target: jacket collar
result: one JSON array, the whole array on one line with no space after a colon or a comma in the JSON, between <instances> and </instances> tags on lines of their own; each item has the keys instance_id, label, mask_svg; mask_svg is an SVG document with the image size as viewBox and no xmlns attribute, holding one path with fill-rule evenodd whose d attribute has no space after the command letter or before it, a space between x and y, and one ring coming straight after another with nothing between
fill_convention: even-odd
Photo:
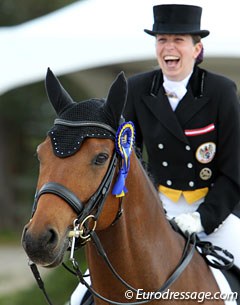
<instances>
[{"instance_id":1,"label":"jacket collar","mask_svg":"<svg viewBox=\"0 0 240 305\"><path fill-rule=\"evenodd\" d=\"M204 84L206 72L205 70L200 68L197 66L195 66L192 74L189 80L189 81L187 89L191 89L194 98L199 98L203 97L204 93ZM157 96L159 90L162 86L164 80L163 79L163 75L161 70L156 70L155 74L153 76L150 92L151 97L152 96Z\"/></svg>"},{"instance_id":2,"label":"jacket collar","mask_svg":"<svg viewBox=\"0 0 240 305\"><path fill-rule=\"evenodd\" d=\"M176 137L183 142L188 143L188 140L184 133L184 127L187 122L203 107L204 107L209 100L209 98L204 96L204 89L205 71L197 67L195 67L192 75L190 79L187 87L188 91L181 101L177 107L175 112L173 112L170 105L162 85L163 83L163 76L161 70L157 70L153 78L152 83L150 94L143 96L143 101L151 111L156 118Z\"/></svg>"}]
</instances>

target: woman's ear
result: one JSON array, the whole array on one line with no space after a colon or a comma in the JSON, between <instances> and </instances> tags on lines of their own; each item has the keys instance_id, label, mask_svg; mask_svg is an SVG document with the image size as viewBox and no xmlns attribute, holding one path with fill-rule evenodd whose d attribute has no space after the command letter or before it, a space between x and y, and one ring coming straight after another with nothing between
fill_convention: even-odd
<instances>
[{"instance_id":1,"label":"woman's ear","mask_svg":"<svg viewBox=\"0 0 240 305\"><path fill-rule=\"evenodd\" d=\"M195 58L196 60L201 53L202 51L203 53L203 45L201 41L199 42L194 45L195 49L194 59Z\"/></svg>"},{"instance_id":2,"label":"woman's ear","mask_svg":"<svg viewBox=\"0 0 240 305\"><path fill-rule=\"evenodd\" d=\"M200 42L199 42L195 45L196 49L195 62L197 65L201 63L203 60L204 55L204 51L203 44Z\"/></svg>"}]
</instances>

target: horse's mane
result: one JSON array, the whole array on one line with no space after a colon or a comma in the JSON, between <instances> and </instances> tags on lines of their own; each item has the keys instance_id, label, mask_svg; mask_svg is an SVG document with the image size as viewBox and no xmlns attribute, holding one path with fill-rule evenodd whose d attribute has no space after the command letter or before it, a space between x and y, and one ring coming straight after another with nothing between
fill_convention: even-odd
<instances>
[{"instance_id":1,"label":"horse's mane","mask_svg":"<svg viewBox=\"0 0 240 305\"><path fill-rule=\"evenodd\" d=\"M135 153L137 157L141 163L142 166L150 180L154 186L157 191L157 184L155 179L151 172L151 169L149 163L143 158L143 154L142 149L141 149L135 145L135 148L134 146Z\"/></svg>"}]
</instances>

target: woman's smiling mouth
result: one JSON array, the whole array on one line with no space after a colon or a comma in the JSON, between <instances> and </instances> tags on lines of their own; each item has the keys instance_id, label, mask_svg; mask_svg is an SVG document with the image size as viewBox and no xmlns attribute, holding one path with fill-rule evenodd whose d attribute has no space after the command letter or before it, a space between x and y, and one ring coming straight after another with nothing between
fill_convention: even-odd
<instances>
[{"instance_id":1,"label":"woman's smiling mouth","mask_svg":"<svg viewBox=\"0 0 240 305\"><path fill-rule=\"evenodd\" d=\"M178 63L180 59L178 56L170 55L168 55L164 57L164 62L166 63L167 67L171 68L176 67L176 66Z\"/></svg>"}]
</instances>

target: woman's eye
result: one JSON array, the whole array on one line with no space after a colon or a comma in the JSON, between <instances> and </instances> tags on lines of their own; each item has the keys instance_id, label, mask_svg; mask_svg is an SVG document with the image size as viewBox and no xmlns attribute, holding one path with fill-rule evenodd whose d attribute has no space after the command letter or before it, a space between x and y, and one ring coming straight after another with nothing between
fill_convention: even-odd
<instances>
[{"instance_id":1,"label":"woman's eye","mask_svg":"<svg viewBox=\"0 0 240 305\"><path fill-rule=\"evenodd\" d=\"M108 160L109 156L108 154L104 153L100 153L96 158L94 163L96 164L94 165L102 165Z\"/></svg>"}]
</instances>

